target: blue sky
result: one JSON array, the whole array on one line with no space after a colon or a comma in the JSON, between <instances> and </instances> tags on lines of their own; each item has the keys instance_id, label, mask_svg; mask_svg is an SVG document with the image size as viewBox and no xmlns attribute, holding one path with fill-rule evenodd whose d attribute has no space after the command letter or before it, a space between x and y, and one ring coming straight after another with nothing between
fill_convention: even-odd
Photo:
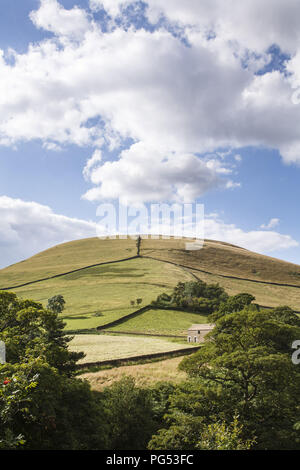
<instances>
[{"instance_id":1,"label":"blue sky","mask_svg":"<svg viewBox=\"0 0 300 470\"><path fill-rule=\"evenodd\" d=\"M0 229L1 266L15 262L54 244L77 238L95 235L96 209L100 203L125 199L132 204L159 202L182 202L197 201L205 204L207 237L227 241L253 250L300 264L300 230L298 219L300 144L300 106L292 96L300 85L300 42L295 1L273 2L274 13L272 19L268 14L269 0L262 6L258 0L243 2L243 6L232 0L225 4L219 0L198 2L193 0L183 3L178 0L151 0L144 2L101 0L25 0L2 0L0 19L0 48L3 52L0 68L0 214L2 222ZM264 19L262 31L256 20L258 13ZM231 14L232 8L236 9L235 20Z\"/></svg>"}]
</instances>

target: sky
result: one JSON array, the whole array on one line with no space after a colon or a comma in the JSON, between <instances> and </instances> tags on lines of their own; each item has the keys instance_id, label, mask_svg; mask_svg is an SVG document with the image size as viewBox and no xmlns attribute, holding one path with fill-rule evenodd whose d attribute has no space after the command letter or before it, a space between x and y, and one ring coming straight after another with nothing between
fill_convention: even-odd
<instances>
[{"instance_id":1,"label":"sky","mask_svg":"<svg viewBox=\"0 0 300 470\"><path fill-rule=\"evenodd\" d=\"M58 243L97 235L98 204L123 202L136 207L153 203L201 203L205 209L205 237L228 242L265 254L300 264L300 231L298 202L300 198L300 4L298 0L201 0L148 0L144 2L127 0L0 0L0 267L12 264Z\"/></svg>"}]
</instances>

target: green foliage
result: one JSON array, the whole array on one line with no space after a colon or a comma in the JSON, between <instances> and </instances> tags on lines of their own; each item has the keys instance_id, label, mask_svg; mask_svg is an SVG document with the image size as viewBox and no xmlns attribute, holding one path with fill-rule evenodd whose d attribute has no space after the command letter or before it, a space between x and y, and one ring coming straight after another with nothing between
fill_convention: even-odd
<instances>
[{"instance_id":1,"label":"green foliage","mask_svg":"<svg viewBox=\"0 0 300 470\"><path fill-rule=\"evenodd\" d=\"M230 391L231 398L230 409L237 411L244 426L245 435L251 439L253 435L257 436L257 448L292 448L297 447L293 425L299 416L300 401L298 392L300 384L300 376L298 368L291 361L291 345L294 339L300 338L300 321L295 314L288 312L286 316L280 317L278 310L259 312L245 309L239 312L229 314L220 318L202 349L192 356L183 360L179 367L193 377L199 377L211 386L221 387L222 393Z\"/></svg>"},{"instance_id":2,"label":"green foliage","mask_svg":"<svg viewBox=\"0 0 300 470\"><path fill-rule=\"evenodd\" d=\"M153 305L162 307L164 306L180 308L187 311L192 312L206 314L210 314L219 307L220 303L227 300L228 296L225 292L224 289L217 284L206 284L205 282L198 280L200 281L179 282L173 290L171 296L165 293L158 296Z\"/></svg>"},{"instance_id":3,"label":"green foliage","mask_svg":"<svg viewBox=\"0 0 300 470\"><path fill-rule=\"evenodd\" d=\"M228 297L225 301L221 302L218 309L211 315L210 320L213 322L224 315L229 314L240 311L249 306L255 310L259 310L258 306L251 303L256 299L253 295L246 293L241 293L236 295Z\"/></svg>"},{"instance_id":4,"label":"green foliage","mask_svg":"<svg viewBox=\"0 0 300 470\"><path fill-rule=\"evenodd\" d=\"M41 304L30 300L24 300L18 299L14 293L0 291L0 340L4 341L6 346L6 358L9 363L23 363L27 357L43 359L45 362L61 371L73 371L77 361L84 356L82 353L76 353L68 351L67 346L71 338L67 337L63 332L64 324L55 312L43 308Z\"/></svg>"},{"instance_id":5,"label":"green foliage","mask_svg":"<svg viewBox=\"0 0 300 470\"><path fill-rule=\"evenodd\" d=\"M151 395L149 390L136 388L133 377L125 377L109 387L105 388L101 399L106 413L107 421L109 425L108 435L109 449L120 450L136 450L145 449L147 443L153 433L157 428L153 415Z\"/></svg>"},{"instance_id":6,"label":"green foliage","mask_svg":"<svg viewBox=\"0 0 300 470\"><path fill-rule=\"evenodd\" d=\"M198 444L196 444L196 448L203 450L249 450L255 442L255 439L251 439L245 440L242 437L242 432L243 426L239 424L238 417L239 416L235 415L233 421L230 425L227 425L225 421L221 422L217 422L212 424L207 425L202 432Z\"/></svg>"},{"instance_id":7,"label":"green foliage","mask_svg":"<svg viewBox=\"0 0 300 470\"><path fill-rule=\"evenodd\" d=\"M65 301L62 295L56 295L47 300L48 301L47 308L54 312L55 313L60 313L64 310L65 302Z\"/></svg>"},{"instance_id":8,"label":"green foliage","mask_svg":"<svg viewBox=\"0 0 300 470\"><path fill-rule=\"evenodd\" d=\"M105 443L102 421L103 413L99 402L91 391L88 384L74 377L75 363L84 354L69 352L67 347L69 338L65 337L63 331L64 325L54 312L43 309L41 305L29 300L19 300L14 293L0 292L0 339L6 343L6 363L0 366L0 446L5 449L14 448L20 445L27 449L80 449L101 448Z\"/></svg>"}]
</instances>

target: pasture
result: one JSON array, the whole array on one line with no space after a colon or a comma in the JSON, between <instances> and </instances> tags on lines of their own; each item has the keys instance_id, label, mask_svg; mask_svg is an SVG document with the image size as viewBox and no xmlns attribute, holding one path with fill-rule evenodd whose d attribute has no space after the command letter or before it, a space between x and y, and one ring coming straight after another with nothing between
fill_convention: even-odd
<instances>
[{"instance_id":1,"label":"pasture","mask_svg":"<svg viewBox=\"0 0 300 470\"><path fill-rule=\"evenodd\" d=\"M87 355L78 362L82 364L93 362L96 362L133 357L150 354L167 352L190 347L192 346L187 343L185 344L172 342L164 339L141 337L122 336L90 334L86 334L84 335L75 335L69 345L70 350L78 352L82 351Z\"/></svg>"}]
</instances>

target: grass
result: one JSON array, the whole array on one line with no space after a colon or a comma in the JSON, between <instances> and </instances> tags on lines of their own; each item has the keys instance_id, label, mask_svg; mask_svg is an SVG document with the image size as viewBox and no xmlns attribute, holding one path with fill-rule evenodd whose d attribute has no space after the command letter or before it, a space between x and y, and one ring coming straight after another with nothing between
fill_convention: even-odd
<instances>
[{"instance_id":1,"label":"grass","mask_svg":"<svg viewBox=\"0 0 300 470\"><path fill-rule=\"evenodd\" d=\"M131 239L109 239L89 238L61 244L53 247L23 261L10 266L4 269L0 270L0 288L13 286L59 274L83 267L98 263L123 259L136 255L136 241Z\"/></svg>"},{"instance_id":2,"label":"grass","mask_svg":"<svg viewBox=\"0 0 300 470\"><path fill-rule=\"evenodd\" d=\"M162 240L147 239L142 241L141 248L141 255L150 256L164 260L207 271L217 274L230 275L250 279L292 284L300 286L300 266L274 258L255 253L250 251L227 243L210 240L205 240L203 248L199 250L189 251L185 250L185 241L176 239Z\"/></svg>"},{"instance_id":3,"label":"grass","mask_svg":"<svg viewBox=\"0 0 300 470\"><path fill-rule=\"evenodd\" d=\"M187 336L187 330L192 324L199 323L208 323L207 316L198 314L173 310L152 309L152 310L147 311L114 327L109 328L110 331L131 332L154 334L176 335Z\"/></svg>"},{"instance_id":4,"label":"grass","mask_svg":"<svg viewBox=\"0 0 300 470\"><path fill-rule=\"evenodd\" d=\"M178 267L147 259L134 259L124 262L90 268L61 277L15 289L14 292L19 296L41 302L46 306L48 298L56 294L60 294L64 296L67 305L61 316L66 323L66 330L76 330L93 328L115 320L138 309L140 307L130 305L131 299L143 298L141 306L146 305L164 291L169 292L181 280L192 280L191 274L183 271Z\"/></svg>"},{"instance_id":5,"label":"grass","mask_svg":"<svg viewBox=\"0 0 300 470\"><path fill-rule=\"evenodd\" d=\"M89 381L93 390L101 391L105 386L109 386L114 382L120 380L124 375L131 376L135 379L137 385L141 387L154 385L156 382L167 381L174 383L178 383L185 380L187 376L186 373L178 370L178 364L182 361L182 357L177 357L171 359L129 366L124 366L107 370L102 370L94 373L90 372L84 373L79 377Z\"/></svg>"},{"instance_id":6,"label":"grass","mask_svg":"<svg viewBox=\"0 0 300 470\"><path fill-rule=\"evenodd\" d=\"M194 271L198 278L208 283L219 283L226 291L230 295L234 295L238 293L245 292L250 293L254 295L258 304L273 307L284 305L288 305L298 311L300 311L300 288L275 286L250 282L246 281L227 279L217 275L210 275Z\"/></svg>"},{"instance_id":7,"label":"grass","mask_svg":"<svg viewBox=\"0 0 300 470\"><path fill-rule=\"evenodd\" d=\"M186 345L170 342L164 339L158 339L142 337L119 336L97 335L75 335L69 345L69 349L77 352L82 351L86 354L86 357L80 360L79 363L83 364L91 362L97 362L116 359L127 358L155 353L160 353L177 350L186 347L192 347L187 342Z\"/></svg>"},{"instance_id":8,"label":"grass","mask_svg":"<svg viewBox=\"0 0 300 470\"><path fill-rule=\"evenodd\" d=\"M191 280L193 268L210 271L214 274L207 274L197 271L193 271L197 276L207 282L217 282L226 289L229 294L244 292L252 293L260 304L270 306L286 304L300 311L300 289L288 287L275 286L221 277L220 274L284 283L300 285L300 267L296 265L254 253L229 244L206 240L202 250L185 251L185 241L173 239L165 240L142 239L141 254L145 256L152 256L161 260L157 261L145 257L86 269L73 273L13 290L20 296L42 302L45 307L49 298L57 294L63 295L66 301L66 308L62 315L68 330L76 331L86 329L92 329L120 318L136 310L136 306L132 307L129 301L143 298L142 306L146 305L163 292L170 292L178 282ZM127 258L136 255L136 241L129 239L101 240L96 237L62 244L0 271L0 286L4 287L30 281L97 263ZM125 331L129 328L135 331L174 334L187 328L190 324L206 321L198 316L189 318L187 314L173 313L170 317L148 312L147 315L133 319L130 323L120 325L115 329ZM190 266L189 270L162 261Z\"/></svg>"}]
</instances>

